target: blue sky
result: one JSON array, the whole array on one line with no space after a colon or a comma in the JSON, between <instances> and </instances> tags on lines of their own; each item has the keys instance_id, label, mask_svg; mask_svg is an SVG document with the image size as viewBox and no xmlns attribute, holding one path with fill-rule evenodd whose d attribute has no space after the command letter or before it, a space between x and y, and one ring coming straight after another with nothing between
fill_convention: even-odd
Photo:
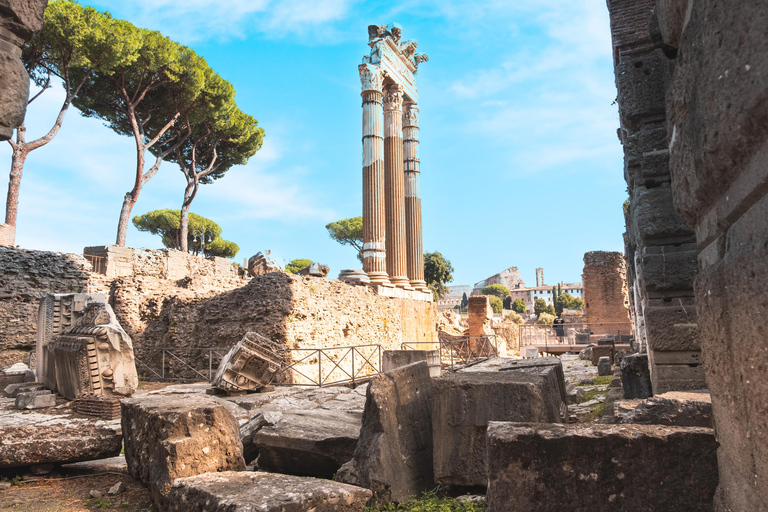
<instances>
[{"instance_id":1,"label":"blue sky","mask_svg":"<svg viewBox=\"0 0 768 512\"><path fill-rule=\"evenodd\" d=\"M357 67L367 50L367 25L396 22L403 26L403 39L416 39L430 59L419 71L424 250L441 252L454 264L454 284L471 284L513 265L519 268L528 284L535 283L534 268L543 266L547 283L580 280L586 250L623 250L622 204L626 197L621 148L616 135L618 124L607 9L604 0L494 1L415 0L390 2L341 0L185 0L82 1L138 25L157 30L194 49L236 89L239 108L257 118L266 133L264 147L247 165L234 168L221 180L201 188L191 210L219 222L225 238L241 246L236 262L269 248L287 260L304 257L331 265L333 277L343 268L360 268L353 250L331 241L324 227L328 222L361 214L361 98ZM25 248L81 253L83 246L113 244L123 195L132 188L135 153L132 139L114 134L97 120L85 119L72 109L55 141L29 155L21 187L16 243ZM132 215L156 209L180 207L184 184L182 173L171 163L164 163L157 175L143 189ZM31 105L27 118L28 140L49 130L64 93L52 89ZM130 247L159 248L159 239L130 227L127 240ZM10 146L2 143L0 186L5 190L10 162Z\"/></svg>"}]
</instances>

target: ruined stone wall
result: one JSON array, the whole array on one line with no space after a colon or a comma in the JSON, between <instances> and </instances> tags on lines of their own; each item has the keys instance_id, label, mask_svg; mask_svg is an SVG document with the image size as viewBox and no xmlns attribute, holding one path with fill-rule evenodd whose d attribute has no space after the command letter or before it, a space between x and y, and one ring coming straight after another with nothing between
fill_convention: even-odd
<instances>
[{"instance_id":1,"label":"ruined stone wall","mask_svg":"<svg viewBox=\"0 0 768 512\"><path fill-rule=\"evenodd\" d=\"M16 362L26 359L28 352L34 348L36 340L36 324L40 299L48 293L76 293L88 291L91 266L81 255L19 249L0 245L0 350L3 354L4 367L9 361Z\"/></svg>"},{"instance_id":2,"label":"ruined stone wall","mask_svg":"<svg viewBox=\"0 0 768 512\"><path fill-rule=\"evenodd\" d=\"M608 0L611 22L616 82L621 126L619 136L624 148L624 172L630 195L630 204L627 213L627 260L632 267L629 272L630 284L636 297L634 304L635 319L644 323L654 393L677 390L706 388L706 383L700 357L700 348L696 333L696 310L694 304L693 281L697 272L696 260L698 252L693 231L674 209L668 137L665 92L672 73L672 63L663 49L656 46L651 38L651 22L655 0Z\"/></svg>"},{"instance_id":3,"label":"ruined stone wall","mask_svg":"<svg viewBox=\"0 0 768 512\"><path fill-rule=\"evenodd\" d=\"M768 511L768 340L765 326L768 310L768 116L768 3L733 0L657 0L654 39L670 59L671 77L666 93L667 127L674 206L685 221L695 228L699 252L699 272L695 280L698 335L711 394L717 434L720 483L714 504L717 511Z\"/></svg>"},{"instance_id":4,"label":"ruined stone wall","mask_svg":"<svg viewBox=\"0 0 768 512\"><path fill-rule=\"evenodd\" d=\"M274 272L255 278L243 286L221 293L201 293L182 289L148 290L143 281L118 281L113 288L114 308L121 323L139 347L229 347L241 339L246 332L256 332L290 348L318 348L353 345L380 344L388 349L398 349L403 341L436 342L436 309L434 303L379 297L365 286L351 286L338 281Z\"/></svg>"},{"instance_id":5,"label":"ruined stone wall","mask_svg":"<svg viewBox=\"0 0 768 512\"><path fill-rule=\"evenodd\" d=\"M630 320L628 308L629 301L626 277L626 265L623 255L618 252L595 251L584 254L583 286L586 311L586 321L593 334L614 334L619 330L626 333L630 325Z\"/></svg>"}]
</instances>

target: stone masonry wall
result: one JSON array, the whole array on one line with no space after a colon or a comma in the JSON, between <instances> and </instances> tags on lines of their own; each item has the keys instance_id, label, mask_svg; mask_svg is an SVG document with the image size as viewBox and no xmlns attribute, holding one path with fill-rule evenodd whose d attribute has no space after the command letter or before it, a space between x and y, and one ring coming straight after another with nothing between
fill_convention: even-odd
<instances>
[{"instance_id":1,"label":"stone masonry wall","mask_svg":"<svg viewBox=\"0 0 768 512\"><path fill-rule=\"evenodd\" d=\"M736 0L657 0L652 36L667 58L671 77L666 90L667 132L674 204L683 219L695 229L699 253L694 289L698 321L698 336L711 395L717 435L720 482L715 501L715 511L768 511L768 340L765 324L768 312L768 120L768 3Z\"/></svg>"},{"instance_id":2,"label":"stone masonry wall","mask_svg":"<svg viewBox=\"0 0 768 512\"><path fill-rule=\"evenodd\" d=\"M672 73L672 64L667 55L668 48L657 48L652 39L651 20L655 5L654 0L608 0L613 44L615 73L621 126L618 133L624 149L624 172L630 195L629 209L626 214L627 228L626 246L630 283L632 289L635 323L644 328L654 393L706 388L699 342L696 333L696 309L694 305L693 281L697 272L697 249L694 231L674 209L672 179L668 142L669 138L665 92Z\"/></svg>"},{"instance_id":3,"label":"stone masonry wall","mask_svg":"<svg viewBox=\"0 0 768 512\"><path fill-rule=\"evenodd\" d=\"M36 340L36 325L40 298L49 293L75 293L88 291L88 286L91 267L89 262L80 255L19 249L0 245L0 350L4 355L2 367L7 365L6 359L12 356L13 362L25 360L29 351L34 348Z\"/></svg>"},{"instance_id":4,"label":"stone masonry wall","mask_svg":"<svg viewBox=\"0 0 768 512\"><path fill-rule=\"evenodd\" d=\"M630 326L630 320L628 308L629 300L626 279L626 267L623 255L618 252L595 251L584 254L583 287L586 310L586 321L593 334L614 334L619 330L623 333L627 332Z\"/></svg>"}]
</instances>

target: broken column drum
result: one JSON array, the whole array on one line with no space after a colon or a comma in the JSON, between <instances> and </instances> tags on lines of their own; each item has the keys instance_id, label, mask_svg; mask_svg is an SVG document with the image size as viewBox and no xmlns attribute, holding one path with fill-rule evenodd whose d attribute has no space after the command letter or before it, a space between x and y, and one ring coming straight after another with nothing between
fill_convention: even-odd
<instances>
[{"instance_id":1,"label":"broken column drum","mask_svg":"<svg viewBox=\"0 0 768 512\"><path fill-rule=\"evenodd\" d=\"M421 219L418 179L419 166L417 157L418 135L416 108L418 97L414 76L419 63L428 60L426 55L414 53L418 43L414 41L400 42L401 30L397 25L372 26L368 27L370 54L364 57L359 69L362 84L363 114L363 265L372 285L396 286L407 290L416 289L424 291ZM404 119L409 123L407 132L403 131ZM403 115L403 104L408 107Z\"/></svg>"}]
</instances>

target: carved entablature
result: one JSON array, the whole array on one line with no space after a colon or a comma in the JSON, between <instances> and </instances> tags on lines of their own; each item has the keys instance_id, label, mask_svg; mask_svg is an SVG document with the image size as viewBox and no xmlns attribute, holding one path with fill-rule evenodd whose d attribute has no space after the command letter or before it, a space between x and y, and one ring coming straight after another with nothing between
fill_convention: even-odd
<instances>
[{"instance_id":1,"label":"carved entablature","mask_svg":"<svg viewBox=\"0 0 768 512\"><path fill-rule=\"evenodd\" d=\"M401 110L403 103L403 87L397 84L393 84L386 87L383 102L384 111L396 111Z\"/></svg>"},{"instance_id":2,"label":"carved entablature","mask_svg":"<svg viewBox=\"0 0 768 512\"><path fill-rule=\"evenodd\" d=\"M424 54L417 54L416 50L418 43L411 40L400 42L402 30L396 23L388 25L372 25L368 26L370 54L363 57L363 65L370 65L381 69L385 78L403 87L404 95L414 103L418 101L418 92L415 82L415 75L421 62L426 62L429 58Z\"/></svg>"}]
</instances>

